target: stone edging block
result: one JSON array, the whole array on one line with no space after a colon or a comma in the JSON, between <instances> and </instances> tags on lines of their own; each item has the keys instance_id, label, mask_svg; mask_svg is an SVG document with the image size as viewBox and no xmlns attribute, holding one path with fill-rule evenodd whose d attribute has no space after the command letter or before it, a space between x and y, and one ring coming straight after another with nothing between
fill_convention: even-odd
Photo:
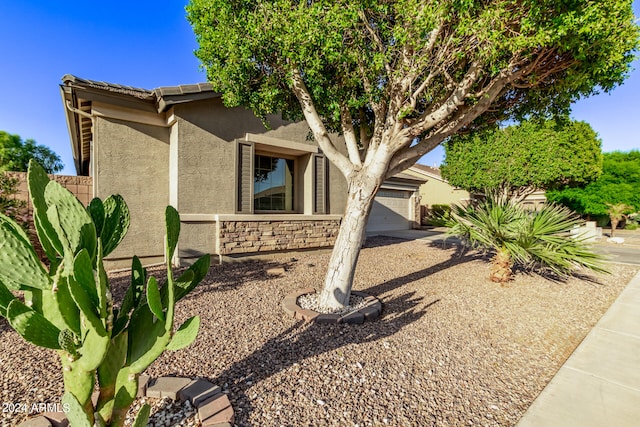
<instances>
[{"instance_id":1,"label":"stone edging block","mask_svg":"<svg viewBox=\"0 0 640 427\"><path fill-rule=\"evenodd\" d=\"M354 324L361 324L366 321L372 321L378 318L382 311L382 303L375 297L359 291L352 291L352 294L364 298L364 307L353 311L343 315L335 314L326 314L313 311L308 309L304 309L297 305L297 299L301 296L306 294L315 293L315 288L304 288L293 292L285 296L281 304L282 308L286 315L301 320L323 324L337 324L341 323Z\"/></svg>"},{"instance_id":2,"label":"stone edging block","mask_svg":"<svg viewBox=\"0 0 640 427\"><path fill-rule=\"evenodd\" d=\"M148 376L140 375L140 382L144 381L143 389L147 390L140 397L144 396L152 398L168 397L177 400L184 401L189 400L196 409L200 421L203 427L226 427L234 424L234 412L227 395L222 393L220 388L205 380L193 380L189 378L175 377L162 377L151 383ZM68 427L68 422L63 413L49 413L36 417L28 419L17 427ZM152 384L146 388L147 383Z\"/></svg>"}]
</instances>

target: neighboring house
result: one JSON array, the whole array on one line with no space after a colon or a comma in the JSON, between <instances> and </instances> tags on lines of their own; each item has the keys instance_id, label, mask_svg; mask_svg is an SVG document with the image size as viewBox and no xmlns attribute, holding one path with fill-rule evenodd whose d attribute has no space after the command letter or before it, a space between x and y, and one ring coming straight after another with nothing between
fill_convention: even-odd
<instances>
[{"instance_id":1,"label":"neighboring house","mask_svg":"<svg viewBox=\"0 0 640 427\"><path fill-rule=\"evenodd\" d=\"M309 139L309 129L305 122L292 123L275 116L268 116L269 131L251 111L244 108L227 108L209 84L182 85L148 90L83 79L65 74L61 90L77 173L93 177L93 195L102 198L117 193L124 197L131 211L131 229L122 244L110 257L110 268L127 267L132 255L137 254L146 265L164 261L164 209L169 203L180 211L181 231L176 262L187 262L205 253L217 254L221 257L241 254L329 247L333 245L346 203L347 187L343 176L325 157L314 142ZM383 229L387 220L392 228L409 228L419 223L417 190L422 180L400 174L385 182L376 200L367 231Z\"/></svg>"},{"instance_id":2,"label":"neighboring house","mask_svg":"<svg viewBox=\"0 0 640 427\"><path fill-rule=\"evenodd\" d=\"M449 184L442 176L439 168L432 167L420 164L415 164L404 172L407 174L424 179L426 182L420 186L419 192L421 199L420 204L424 207L429 208L437 204L444 204L449 205L455 203L467 202L470 198L469 193L465 190L457 188Z\"/></svg>"},{"instance_id":3,"label":"neighboring house","mask_svg":"<svg viewBox=\"0 0 640 427\"><path fill-rule=\"evenodd\" d=\"M530 210L537 211L541 209L547 202L546 196L545 194L545 190L537 190L532 193L526 196L521 202L525 208Z\"/></svg>"}]
</instances>

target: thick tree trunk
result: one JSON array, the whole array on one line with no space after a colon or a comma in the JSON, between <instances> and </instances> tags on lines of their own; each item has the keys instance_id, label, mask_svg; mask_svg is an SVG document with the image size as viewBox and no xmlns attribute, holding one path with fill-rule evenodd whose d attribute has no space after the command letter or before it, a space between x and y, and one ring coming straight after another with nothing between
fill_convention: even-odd
<instances>
[{"instance_id":1,"label":"thick tree trunk","mask_svg":"<svg viewBox=\"0 0 640 427\"><path fill-rule=\"evenodd\" d=\"M335 308L342 308L349 303L354 274L361 247L365 237L365 229L367 221L375 196L380 184L371 179L365 179L361 179L351 181L345 212L330 260L323 290L320 295L319 304L324 307Z\"/></svg>"}]
</instances>

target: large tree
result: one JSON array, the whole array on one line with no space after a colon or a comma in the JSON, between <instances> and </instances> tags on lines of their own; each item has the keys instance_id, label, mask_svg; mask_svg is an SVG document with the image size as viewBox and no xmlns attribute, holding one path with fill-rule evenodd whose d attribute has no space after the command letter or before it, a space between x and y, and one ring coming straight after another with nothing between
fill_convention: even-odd
<instances>
[{"instance_id":1,"label":"large tree","mask_svg":"<svg viewBox=\"0 0 640 427\"><path fill-rule=\"evenodd\" d=\"M601 176L602 166L601 142L589 124L582 122L565 120L549 120L542 121L530 120L504 128L491 128L470 134L460 134L454 136L445 142L445 159L441 169L443 177L452 185L477 193L481 193L488 189L509 197L520 199L536 190L566 187L584 186Z\"/></svg>"},{"instance_id":2,"label":"large tree","mask_svg":"<svg viewBox=\"0 0 640 427\"><path fill-rule=\"evenodd\" d=\"M608 216L610 211L609 204L618 204L630 206L632 211L640 211L640 151L634 150L628 152L614 152L604 153L603 168L603 173L597 180L582 188L565 188L548 191L547 198L551 201L562 204L579 213L586 216Z\"/></svg>"},{"instance_id":3,"label":"large tree","mask_svg":"<svg viewBox=\"0 0 640 427\"><path fill-rule=\"evenodd\" d=\"M289 118L305 118L317 143L329 160L342 172L348 184L347 204L320 298L321 305L341 308L349 299L357 259L374 196L385 179L405 169L450 136L511 117L566 111L573 100L600 90L607 91L620 84L627 75L639 39L630 0L573 1L453 0L444 1L408 0L391 1L369 0L280 0L266 1L236 0L191 0L186 10L199 44L198 55L215 90L220 91L227 106L245 105L261 116L279 111Z\"/></svg>"},{"instance_id":4,"label":"large tree","mask_svg":"<svg viewBox=\"0 0 640 427\"><path fill-rule=\"evenodd\" d=\"M63 164L59 156L49 148L43 145L39 145L32 139L23 140L19 135L14 134L10 134L4 131L0 131L0 171L19 171L26 172L28 168L29 160L33 159L43 166L46 172L51 174L59 172L63 169Z\"/></svg>"}]
</instances>

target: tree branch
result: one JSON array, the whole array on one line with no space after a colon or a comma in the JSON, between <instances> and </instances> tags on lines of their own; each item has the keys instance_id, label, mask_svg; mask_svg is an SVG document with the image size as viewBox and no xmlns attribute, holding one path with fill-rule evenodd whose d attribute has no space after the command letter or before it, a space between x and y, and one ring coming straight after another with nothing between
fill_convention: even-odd
<instances>
[{"instance_id":1,"label":"tree branch","mask_svg":"<svg viewBox=\"0 0 640 427\"><path fill-rule=\"evenodd\" d=\"M469 124L487 110L508 84L521 77L529 70L521 69L515 72L511 72L505 70L496 77L483 89L484 95L475 105L464 108L459 108L456 115L444 125L435 130L416 145L404 148L395 153L391 160L387 174L387 177L391 176L406 169L416 162L422 156L433 149L448 137L452 135Z\"/></svg>"},{"instance_id":2,"label":"tree branch","mask_svg":"<svg viewBox=\"0 0 640 427\"><path fill-rule=\"evenodd\" d=\"M369 128L367 122L366 114L363 108L359 108L359 119L360 123L359 127L360 133L360 141L362 145L363 150L365 154L369 147L369 143L371 139L371 136L369 132Z\"/></svg>"},{"instance_id":3,"label":"tree branch","mask_svg":"<svg viewBox=\"0 0 640 427\"><path fill-rule=\"evenodd\" d=\"M382 135L382 129L387 110L384 101L376 102L371 95L374 93L372 85L367 75L365 66L361 63L358 64L363 81L363 86L366 93L370 95L369 100L374 116L374 127L371 135L367 141L367 149L375 149L376 146Z\"/></svg>"},{"instance_id":4,"label":"tree branch","mask_svg":"<svg viewBox=\"0 0 640 427\"><path fill-rule=\"evenodd\" d=\"M348 107L345 105L341 105L341 125L347 148L350 161L358 170L362 165L357 140L353 126L353 122L351 114Z\"/></svg>"},{"instance_id":5,"label":"tree branch","mask_svg":"<svg viewBox=\"0 0 640 427\"><path fill-rule=\"evenodd\" d=\"M409 126L409 131L413 136L418 137L426 131L439 123L454 112L459 106L463 104L466 96L478 78L483 73L478 63L473 63L463 78L445 102L434 111L423 114Z\"/></svg>"},{"instance_id":6,"label":"tree branch","mask_svg":"<svg viewBox=\"0 0 640 427\"><path fill-rule=\"evenodd\" d=\"M360 10L358 13L367 31L370 35L374 43L377 47L379 52L383 53L387 52L383 42L379 37L377 33L371 26L369 23L369 21L364 12L364 10ZM388 76L391 76L392 70L390 65L385 59L384 65Z\"/></svg>"},{"instance_id":7,"label":"tree branch","mask_svg":"<svg viewBox=\"0 0 640 427\"><path fill-rule=\"evenodd\" d=\"M299 102L306 120L319 146L331 162L335 164L345 177L349 176L354 172L354 167L347 157L338 151L331 139L317 111L306 86L298 69L292 70L292 90Z\"/></svg>"}]
</instances>

